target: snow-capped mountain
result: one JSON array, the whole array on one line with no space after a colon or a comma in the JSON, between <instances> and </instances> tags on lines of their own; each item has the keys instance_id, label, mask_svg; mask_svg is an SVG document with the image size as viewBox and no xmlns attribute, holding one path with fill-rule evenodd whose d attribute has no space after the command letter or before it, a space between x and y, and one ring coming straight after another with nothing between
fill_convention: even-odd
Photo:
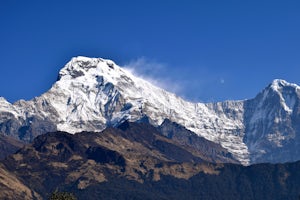
<instances>
[{"instance_id":1,"label":"snow-capped mountain","mask_svg":"<svg viewBox=\"0 0 300 200\"><path fill-rule=\"evenodd\" d=\"M286 162L299 160L300 156L299 146L300 144L300 100L299 102L300 94L300 88L298 85L289 83L283 80L274 80L273 82L253 99L244 102L244 119L245 135L242 141L246 144L251 155L251 162Z\"/></svg>"},{"instance_id":2,"label":"snow-capped mountain","mask_svg":"<svg viewBox=\"0 0 300 200\"><path fill-rule=\"evenodd\" d=\"M100 131L109 126L117 125L125 120L134 121L143 120L146 116L151 124L158 126L166 119L177 123L209 140L220 144L230 152L243 164L248 164L262 162L280 162L300 160L300 152L296 148L300 142L299 136L300 132L299 105L299 87L282 80L276 80L253 99L242 101L229 101L217 103L191 103L144 80L131 74L131 72L116 65L113 61L99 58L75 57L59 72L59 78L49 91L29 101L20 100L12 105L3 98L0 98L0 131L6 135L10 135L25 141L30 141L36 136L51 131L64 131L72 133L84 131Z\"/></svg>"}]
</instances>

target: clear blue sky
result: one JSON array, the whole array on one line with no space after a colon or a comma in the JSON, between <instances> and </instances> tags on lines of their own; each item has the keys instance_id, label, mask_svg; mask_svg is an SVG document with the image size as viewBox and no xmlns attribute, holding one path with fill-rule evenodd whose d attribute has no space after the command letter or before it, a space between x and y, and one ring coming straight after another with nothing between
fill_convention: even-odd
<instances>
[{"instance_id":1,"label":"clear blue sky","mask_svg":"<svg viewBox=\"0 0 300 200\"><path fill-rule=\"evenodd\" d=\"M59 70L71 57L79 55L108 58L114 60L119 66L134 62L138 72L159 80L185 98L194 101L222 101L228 99L247 99L252 98L275 78L281 78L294 83L300 84L300 1L255 0L249 1L238 0L234 1L215 0L197 1L161 1L157 0L147 1L93 1L89 0L81 1L54 1L31 1L1 0L0 5L0 63L1 67L0 80L0 95L12 102L22 98L27 100L39 95L48 90L55 81Z\"/></svg>"}]
</instances>

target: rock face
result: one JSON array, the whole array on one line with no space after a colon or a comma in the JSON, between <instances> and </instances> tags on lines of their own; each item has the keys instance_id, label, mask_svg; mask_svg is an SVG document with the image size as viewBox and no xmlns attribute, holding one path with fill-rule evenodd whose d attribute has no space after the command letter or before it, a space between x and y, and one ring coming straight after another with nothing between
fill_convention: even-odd
<instances>
[{"instance_id":1,"label":"rock face","mask_svg":"<svg viewBox=\"0 0 300 200\"><path fill-rule=\"evenodd\" d=\"M19 101L13 104L8 103L5 99L0 98L0 132L28 142L38 135L54 131L64 131L72 133L84 131L100 131L107 127L116 126L126 120L137 121L148 119L149 123L155 126L161 125L167 119L178 124L195 133L225 148L237 159L244 164L249 164L263 162L286 162L300 159L297 148L299 141L299 87L282 80L276 80L253 99L242 101L230 101L214 103L194 103L188 102L177 96L153 85L138 77L133 76L128 70L120 68L113 61L97 58L75 57L59 73L58 79L49 91L29 101Z\"/></svg>"}]
</instances>

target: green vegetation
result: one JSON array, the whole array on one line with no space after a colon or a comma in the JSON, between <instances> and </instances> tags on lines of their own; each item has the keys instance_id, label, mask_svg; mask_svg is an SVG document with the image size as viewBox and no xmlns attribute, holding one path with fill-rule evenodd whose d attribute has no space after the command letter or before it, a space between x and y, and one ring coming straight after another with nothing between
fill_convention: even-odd
<instances>
[{"instance_id":1,"label":"green vegetation","mask_svg":"<svg viewBox=\"0 0 300 200\"><path fill-rule=\"evenodd\" d=\"M77 199L72 193L64 192L58 192L57 190L53 192L50 197L49 200L77 200Z\"/></svg>"}]
</instances>

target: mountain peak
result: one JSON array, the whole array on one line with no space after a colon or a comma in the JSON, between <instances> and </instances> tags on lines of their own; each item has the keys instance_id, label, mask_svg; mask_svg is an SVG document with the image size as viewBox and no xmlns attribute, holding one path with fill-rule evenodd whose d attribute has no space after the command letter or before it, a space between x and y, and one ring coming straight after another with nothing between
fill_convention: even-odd
<instances>
[{"instance_id":1,"label":"mountain peak","mask_svg":"<svg viewBox=\"0 0 300 200\"><path fill-rule=\"evenodd\" d=\"M270 107L274 107L276 103L275 102L279 103L280 107L284 109L287 113L291 114L297 102L297 100L300 96L300 88L297 84L293 83L290 83L282 79L274 79L271 84L264 89L258 96L260 96L259 98L260 104L258 105L264 105L264 102L273 106Z\"/></svg>"},{"instance_id":2,"label":"mountain peak","mask_svg":"<svg viewBox=\"0 0 300 200\"><path fill-rule=\"evenodd\" d=\"M287 84L288 84L288 82L282 79L275 79L273 80L271 85L274 86L283 86Z\"/></svg>"},{"instance_id":3,"label":"mountain peak","mask_svg":"<svg viewBox=\"0 0 300 200\"><path fill-rule=\"evenodd\" d=\"M92 58L81 56L76 56L78 57L73 57L60 71L58 80L61 80L62 78L69 79L75 79L82 76L85 76L87 73L96 75L101 73L106 74L110 76L114 74L115 73L119 73L120 69L115 63L111 60L100 58Z\"/></svg>"},{"instance_id":4,"label":"mountain peak","mask_svg":"<svg viewBox=\"0 0 300 200\"><path fill-rule=\"evenodd\" d=\"M298 85L294 83L290 83L282 79L274 79L270 85L271 88L275 91L280 91L283 89L281 88L288 87L296 88L300 87Z\"/></svg>"}]
</instances>

